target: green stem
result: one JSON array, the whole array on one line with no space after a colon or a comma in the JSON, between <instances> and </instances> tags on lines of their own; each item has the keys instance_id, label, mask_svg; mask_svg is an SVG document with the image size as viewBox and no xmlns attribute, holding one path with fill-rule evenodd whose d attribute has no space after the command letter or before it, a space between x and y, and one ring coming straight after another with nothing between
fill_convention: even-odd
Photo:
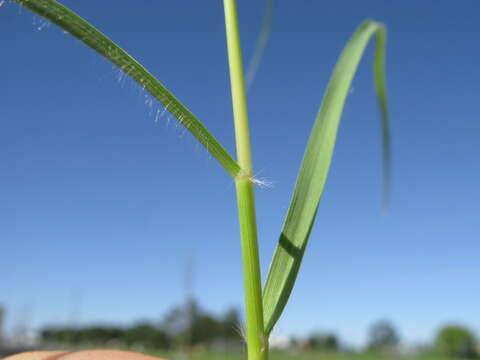
<instances>
[{"instance_id":1,"label":"green stem","mask_svg":"<svg viewBox=\"0 0 480 360\"><path fill-rule=\"evenodd\" d=\"M248 360L264 360L268 359L268 347L267 340L264 334L263 309L257 239L256 224L255 206L253 186L249 180L238 180L236 183L242 250L245 299L246 311L246 340L247 344Z\"/></svg>"},{"instance_id":2,"label":"green stem","mask_svg":"<svg viewBox=\"0 0 480 360\"><path fill-rule=\"evenodd\" d=\"M237 155L241 171L235 180L236 184L240 229L242 253L246 311L247 352L249 360L268 360L268 344L264 332L262 293L258 249L254 189L251 181L252 175L252 165L248 124L248 117L240 41L236 3L236 0L224 0L227 42L235 131Z\"/></svg>"}]
</instances>

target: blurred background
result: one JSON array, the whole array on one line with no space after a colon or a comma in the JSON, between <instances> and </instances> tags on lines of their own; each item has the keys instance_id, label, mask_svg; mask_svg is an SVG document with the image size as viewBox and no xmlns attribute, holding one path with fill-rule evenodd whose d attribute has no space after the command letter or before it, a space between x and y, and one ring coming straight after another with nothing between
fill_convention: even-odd
<instances>
[{"instance_id":1,"label":"blurred background","mask_svg":"<svg viewBox=\"0 0 480 360\"><path fill-rule=\"evenodd\" d=\"M476 0L452 1L288 1L276 0L270 37L254 83L248 93L255 175L274 184L269 188L257 188L257 206L262 273L265 278L290 199L305 145L324 90L341 49L363 18L384 22L388 28L387 69L393 152L392 202L386 214L381 208L382 182L380 130L372 75L372 45L367 49L347 100L329 178L293 295L270 341L281 355L328 359L427 358L476 357L479 352L480 321L479 302L480 167L479 154L480 73L479 62L480 3ZM102 58L66 33L8 0L0 2L1 87L0 176L0 330L0 355L28 348L109 346L179 357L235 358L243 353L243 288L234 184L227 174L149 95ZM196 114L230 152L235 153L222 1L63 1L67 5L105 33L143 64ZM252 57L265 8L263 1L245 0L238 3L245 63Z\"/></svg>"}]
</instances>

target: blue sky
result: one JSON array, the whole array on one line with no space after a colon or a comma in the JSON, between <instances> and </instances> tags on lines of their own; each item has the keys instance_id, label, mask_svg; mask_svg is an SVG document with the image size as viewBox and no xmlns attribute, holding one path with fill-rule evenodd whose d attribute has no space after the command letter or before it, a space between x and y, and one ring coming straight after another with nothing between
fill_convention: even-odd
<instances>
[{"instance_id":1,"label":"blue sky","mask_svg":"<svg viewBox=\"0 0 480 360\"><path fill-rule=\"evenodd\" d=\"M277 328L278 333L305 334L314 330L334 330L346 341L361 345L370 323L379 318L392 319L406 342L428 341L438 325L455 320L480 331L479 299L480 169L479 105L480 77L478 40L480 5L477 1L372 1L277 1L272 34L248 101L255 173L273 182L274 188L256 190L262 271L266 274L288 204L309 131L336 58L356 26L366 17L386 23L389 33L387 68L393 139L393 187L391 208L387 216L381 213L381 160L378 116L372 79L372 46L368 49L347 101L330 174L295 291ZM185 270L191 258L194 264L193 291L208 310L219 313L231 305L242 307L243 294L234 187L230 178L167 114L156 120L157 105L138 87L83 44L9 1L0 8L1 57L0 206L0 302L7 307L9 328L29 317L34 327L71 321L128 323L141 318L157 319L185 297ZM192 110L232 153L234 142L222 2L74 1L63 1L131 53ZM245 0L238 6L245 59L251 57L262 16L263 2Z\"/></svg>"}]
</instances>

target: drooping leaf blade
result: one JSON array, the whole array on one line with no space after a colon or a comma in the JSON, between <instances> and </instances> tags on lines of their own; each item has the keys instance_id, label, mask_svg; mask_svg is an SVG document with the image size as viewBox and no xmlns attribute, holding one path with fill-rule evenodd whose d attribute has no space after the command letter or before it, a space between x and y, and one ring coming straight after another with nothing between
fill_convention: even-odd
<instances>
[{"instance_id":1,"label":"drooping leaf blade","mask_svg":"<svg viewBox=\"0 0 480 360\"><path fill-rule=\"evenodd\" d=\"M254 81L266 47L269 39L272 27L273 19L273 15L275 3L275 0L266 0L265 9L260 30L252 57L247 67L247 70L245 74L245 82L247 90L251 87Z\"/></svg>"},{"instance_id":2,"label":"drooping leaf blade","mask_svg":"<svg viewBox=\"0 0 480 360\"><path fill-rule=\"evenodd\" d=\"M109 60L126 74L131 77L163 105L207 150L224 168L233 178L241 171L237 163L191 111L187 108L159 81L138 62L119 46L89 23L69 9L54 0L12 0L57 25Z\"/></svg>"},{"instance_id":3,"label":"drooping leaf blade","mask_svg":"<svg viewBox=\"0 0 480 360\"><path fill-rule=\"evenodd\" d=\"M385 211L389 205L391 173L391 155L390 132L388 109L385 69L386 47L387 36L385 28L383 27L376 32L376 44L374 62L374 74L375 86L380 110L381 120L382 138L383 160L383 177L384 181L383 186L383 207Z\"/></svg>"},{"instance_id":4,"label":"drooping leaf blade","mask_svg":"<svg viewBox=\"0 0 480 360\"><path fill-rule=\"evenodd\" d=\"M307 146L299 173L291 202L264 288L263 297L265 333L269 335L284 309L293 288L309 237L313 225L328 173L333 153L338 127L346 98L349 92L352 81L367 44L372 35L377 34L374 68L375 83L379 101L382 129L384 161L384 178L385 187L384 194L388 194L390 155L389 123L384 68L386 30L382 24L367 20L359 26L345 47L334 69L319 110Z\"/></svg>"}]
</instances>

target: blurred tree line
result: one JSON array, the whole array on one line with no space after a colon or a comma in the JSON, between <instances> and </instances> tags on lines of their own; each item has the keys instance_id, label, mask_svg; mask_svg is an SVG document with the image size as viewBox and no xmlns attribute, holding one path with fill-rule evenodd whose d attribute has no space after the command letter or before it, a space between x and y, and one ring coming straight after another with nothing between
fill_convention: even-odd
<instances>
[{"instance_id":1,"label":"blurred tree line","mask_svg":"<svg viewBox=\"0 0 480 360\"><path fill-rule=\"evenodd\" d=\"M234 308L217 317L203 310L195 300L191 299L182 306L173 309L167 313L161 321L154 323L145 321L127 327L109 326L68 327L48 327L41 331L41 339L43 343L52 345L79 346L97 346L124 347L138 349L157 349L166 350L183 348L189 351L195 348L209 348L239 350L242 346L242 321L239 314ZM438 330L433 339L432 344L420 351L445 356L452 359L471 359L478 358L480 348L474 333L463 325L445 325ZM394 354L403 352L400 341L400 337L394 325L389 320L380 320L375 322L370 326L365 351L373 353ZM302 340L291 338L283 348L295 348L300 350L325 352L348 351L341 343L336 334L327 332L315 332Z\"/></svg>"},{"instance_id":2,"label":"blurred tree line","mask_svg":"<svg viewBox=\"0 0 480 360\"><path fill-rule=\"evenodd\" d=\"M167 349L183 347L190 347L198 345L227 344L236 344L240 347L241 338L240 334L241 320L239 314L235 309L231 309L221 316L217 317L202 310L195 300L189 300L185 306L175 308L169 312L161 322L155 323L145 321L127 327L113 326L100 326L68 327L50 326L43 329L40 334L42 342L48 344L57 344L70 346L93 345L97 346L110 345L154 349Z\"/></svg>"},{"instance_id":3,"label":"blurred tree line","mask_svg":"<svg viewBox=\"0 0 480 360\"><path fill-rule=\"evenodd\" d=\"M427 347L427 352L440 355L452 359L478 359L480 356L480 345L473 331L464 326L456 324L449 324L440 328L434 337L432 344ZM387 320L379 320L372 324L369 331L369 338L367 346L367 351L372 352L378 352L389 353L401 351L400 342L400 338L393 324Z\"/></svg>"},{"instance_id":4,"label":"blurred tree line","mask_svg":"<svg viewBox=\"0 0 480 360\"><path fill-rule=\"evenodd\" d=\"M330 352L335 352L340 350L340 345L338 337L333 333L327 333L315 332L308 337L306 342L303 347L308 350L314 350Z\"/></svg>"}]
</instances>

